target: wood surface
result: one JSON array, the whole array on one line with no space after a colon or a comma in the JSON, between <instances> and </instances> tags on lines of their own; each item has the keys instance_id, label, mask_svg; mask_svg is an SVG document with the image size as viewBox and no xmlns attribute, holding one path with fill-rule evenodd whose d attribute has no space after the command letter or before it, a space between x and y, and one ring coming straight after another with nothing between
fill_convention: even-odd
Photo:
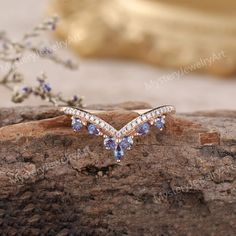
<instances>
[{"instance_id":1,"label":"wood surface","mask_svg":"<svg viewBox=\"0 0 236 236\"><path fill-rule=\"evenodd\" d=\"M200 112L167 116L166 130L161 133L154 127L148 135L135 138L135 142L132 150L126 152L124 159L118 165L111 152L103 148L103 138L89 135L85 129L78 133L74 133L70 126L70 118L60 113L57 108L45 107L20 107L16 108L0 108L0 235L159 235L236 235L236 124L236 111L218 111ZM137 104L127 103L114 106L90 106L111 110L98 115L118 129L138 115L129 109L148 108L148 104Z\"/></svg>"}]
</instances>

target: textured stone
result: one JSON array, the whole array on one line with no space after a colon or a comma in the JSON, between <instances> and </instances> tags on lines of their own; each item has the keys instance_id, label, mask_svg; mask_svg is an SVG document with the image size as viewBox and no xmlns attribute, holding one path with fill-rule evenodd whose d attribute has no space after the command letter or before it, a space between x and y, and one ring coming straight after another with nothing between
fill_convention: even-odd
<instances>
[{"instance_id":1,"label":"textured stone","mask_svg":"<svg viewBox=\"0 0 236 236\"><path fill-rule=\"evenodd\" d=\"M70 118L61 114L54 108L40 108L21 107L17 108L0 109L0 186L0 235L112 235L235 235L236 205L236 170L236 111L200 112L166 117L166 127L161 133L153 126L147 135L135 137L134 145L130 151L126 151L125 156L118 165L115 160L112 152L104 148L101 137L88 135L86 128L82 128L80 132L72 132ZM121 109L98 114L101 118L110 123L118 129L138 115L125 109Z\"/></svg>"}]
</instances>

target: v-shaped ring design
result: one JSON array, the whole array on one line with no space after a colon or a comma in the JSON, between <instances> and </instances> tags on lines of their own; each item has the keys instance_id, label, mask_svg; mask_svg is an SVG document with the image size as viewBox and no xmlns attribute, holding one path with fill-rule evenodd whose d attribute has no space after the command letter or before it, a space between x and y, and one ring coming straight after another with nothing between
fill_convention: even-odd
<instances>
[{"instance_id":1,"label":"v-shaped ring design","mask_svg":"<svg viewBox=\"0 0 236 236\"><path fill-rule=\"evenodd\" d=\"M133 119L119 130L116 129L105 121L92 113L81 109L77 109L69 107L64 107L60 109L65 113L72 116L72 122L71 124L74 131L77 132L84 126L86 126L88 130L89 134L100 135L104 137L104 145L107 150L112 150L117 161L119 162L124 155L124 150L130 150L133 144L133 137L139 135L144 135L148 133L151 125L155 125L159 130L163 130L165 126L165 115L169 113L175 113L175 108L169 104L164 106L158 107L147 111L145 110L136 110L134 111L140 114L137 118Z\"/></svg>"}]
</instances>

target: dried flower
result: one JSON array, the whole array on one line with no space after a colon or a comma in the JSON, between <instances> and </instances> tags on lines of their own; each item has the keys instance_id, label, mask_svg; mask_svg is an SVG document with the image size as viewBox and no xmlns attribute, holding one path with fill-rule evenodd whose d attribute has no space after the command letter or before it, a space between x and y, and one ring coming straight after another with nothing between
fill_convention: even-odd
<instances>
[{"instance_id":1,"label":"dried flower","mask_svg":"<svg viewBox=\"0 0 236 236\"><path fill-rule=\"evenodd\" d=\"M24 86L20 89L15 89L12 96L12 101L16 103L20 103L24 101L30 97L30 96L34 96L39 97L43 100L47 101L54 104L56 106L63 104L70 105L68 106L82 107L82 98L76 95L71 98L73 99L64 99L61 94L56 94L52 93L52 89L51 85L47 82L47 78L45 74L42 74L41 76L37 78L38 83L34 87Z\"/></svg>"},{"instance_id":2,"label":"dried flower","mask_svg":"<svg viewBox=\"0 0 236 236\"><path fill-rule=\"evenodd\" d=\"M21 92L28 94L32 92L32 88L27 86L24 86L21 90L23 91Z\"/></svg>"},{"instance_id":3,"label":"dried flower","mask_svg":"<svg viewBox=\"0 0 236 236\"><path fill-rule=\"evenodd\" d=\"M28 41L34 38L38 37L44 32L50 30L55 30L58 21L58 17L53 17L48 20L37 26L30 32L24 35L19 42L14 42L8 38L5 32L0 32L0 60L9 65L5 68L7 72L0 79L0 84L9 90L13 91L12 98L13 103L20 103L24 101L32 96L36 96L53 104L57 106L61 104L66 105L71 105L75 106L82 107L82 98L75 96L71 99L67 99L63 98L62 94L56 94L52 93L52 89L51 84L47 82L47 78L45 74L43 74L37 78L38 84L35 86L23 86L19 89L16 88L16 86L24 82L24 75L16 70L18 65L24 62L23 57L26 52L30 52L39 57L48 59L69 69L77 69L78 65L70 60L66 60L62 59L56 55L54 50L48 46L43 45L35 46L32 41ZM1 72L2 67L1 65L0 72Z\"/></svg>"}]
</instances>

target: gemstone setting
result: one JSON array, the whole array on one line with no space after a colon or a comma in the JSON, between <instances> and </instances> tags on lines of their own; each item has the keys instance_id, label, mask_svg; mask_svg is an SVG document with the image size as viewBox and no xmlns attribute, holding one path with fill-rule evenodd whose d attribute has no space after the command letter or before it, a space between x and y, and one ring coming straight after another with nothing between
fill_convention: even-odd
<instances>
[{"instance_id":1,"label":"gemstone setting","mask_svg":"<svg viewBox=\"0 0 236 236\"><path fill-rule=\"evenodd\" d=\"M74 131L78 131L84 126L86 126L89 134L98 135L102 135L104 138L104 145L106 149L113 151L115 157L118 162L122 159L126 150L130 150L133 144L133 137L139 135L144 135L148 133L152 125L156 126L161 131L165 126L165 115L168 113L174 113L176 109L172 106L163 106L151 110L142 114L143 111L139 113L141 115L136 118L132 120L127 124L119 130L116 129L112 126L102 119L91 113L80 109L76 109L69 107L64 107L60 110L64 112L64 113L72 116L72 122L71 124Z\"/></svg>"},{"instance_id":2,"label":"gemstone setting","mask_svg":"<svg viewBox=\"0 0 236 236\"><path fill-rule=\"evenodd\" d=\"M124 151L122 147L121 148L120 144L118 144L114 151L114 155L118 163L120 161L124 155Z\"/></svg>"},{"instance_id":3,"label":"gemstone setting","mask_svg":"<svg viewBox=\"0 0 236 236\"><path fill-rule=\"evenodd\" d=\"M72 120L71 124L74 131L78 132L83 126L81 120L79 118L73 117Z\"/></svg>"},{"instance_id":4,"label":"gemstone setting","mask_svg":"<svg viewBox=\"0 0 236 236\"><path fill-rule=\"evenodd\" d=\"M165 125L165 121L164 117L160 117L156 119L155 124L156 127L161 130L163 129Z\"/></svg>"},{"instance_id":5,"label":"gemstone setting","mask_svg":"<svg viewBox=\"0 0 236 236\"><path fill-rule=\"evenodd\" d=\"M97 125L91 124L90 123L87 127L89 135L90 134L95 135L99 135L99 129L95 126Z\"/></svg>"},{"instance_id":6,"label":"gemstone setting","mask_svg":"<svg viewBox=\"0 0 236 236\"><path fill-rule=\"evenodd\" d=\"M150 129L150 124L146 122L144 123L140 126L137 128L137 133L140 135L144 135L148 133Z\"/></svg>"},{"instance_id":7,"label":"gemstone setting","mask_svg":"<svg viewBox=\"0 0 236 236\"><path fill-rule=\"evenodd\" d=\"M131 149L131 148L133 144L133 138L130 136L125 136L120 143L121 148L125 149L129 149L127 150Z\"/></svg>"},{"instance_id":8,"label":"gemstone setting","mask_svg":"<svg viewBox=\"0 0 236 236\"><path fill-rule=\"evenodd\" d=\"M104 145L107 150L114 150L116 146L116 143L115 138L111 137L108 137L104 139Z\"/></svg>"}]
</instances>

